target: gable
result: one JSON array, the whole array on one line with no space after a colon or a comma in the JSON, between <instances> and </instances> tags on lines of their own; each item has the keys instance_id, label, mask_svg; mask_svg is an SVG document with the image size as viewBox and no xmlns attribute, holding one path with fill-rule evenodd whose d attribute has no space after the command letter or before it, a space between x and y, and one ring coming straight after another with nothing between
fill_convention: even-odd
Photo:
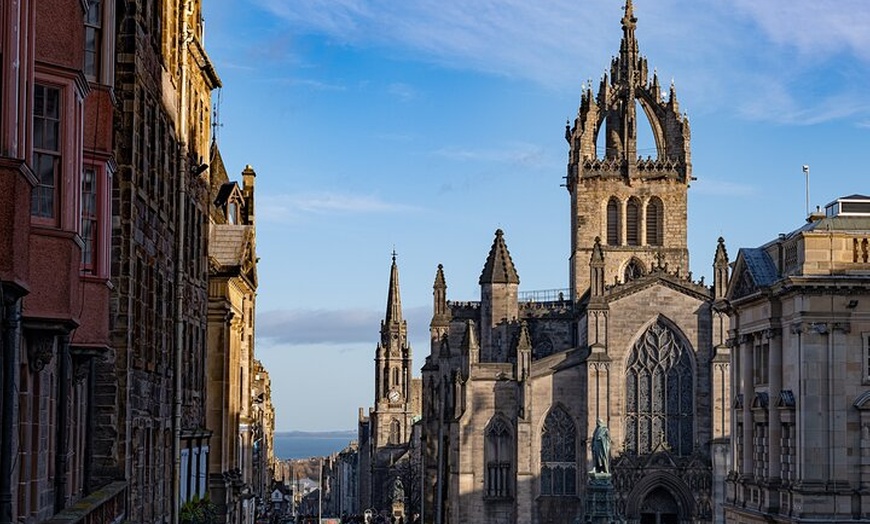
<instances>
[{"instance_id":1,"label":"gable","mask_svg":"<svg viewBox=\"0 0 870 524\"><path fill-rule=\"evenodd\" d=\"M765 250L760 248L744 248L739 251L728 289L726 293L726 298L731 301L752 295L771 285L779 278L778 271L773 261Z\"/></svg>"}]
</instances>

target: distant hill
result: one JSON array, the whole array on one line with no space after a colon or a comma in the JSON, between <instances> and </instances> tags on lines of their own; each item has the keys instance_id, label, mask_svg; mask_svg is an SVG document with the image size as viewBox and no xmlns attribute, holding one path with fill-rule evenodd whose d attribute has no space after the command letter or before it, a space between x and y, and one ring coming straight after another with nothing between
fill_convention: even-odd
<instances>
[{"instance_id":1,"label":"distant hill","mask_svg":"<svg viewBox=\"0 0 870 524\"><path fill-rule=\"evenodd\" d=\"M355 439L357 435L357 430L342 430L320 431L305 431L293 430L291 431L276 431L274 435L285 437L312 438L346 438Z\"/></svg>"},{"instance_id":2,"label":"distant hill","mask_svg":"<svg viewBox=\"0 0 870 524\"><path fill-rule=\"evenodd\" d=\"M352 430L337 430L333 431L319 431L315 432L301 431L276 432L274 436L274 452L276 457L280 459L305 459L311 457L320 457L339 452L348 446L350 442L357 439L357 432Z\"/></svg>"}]
</instances>

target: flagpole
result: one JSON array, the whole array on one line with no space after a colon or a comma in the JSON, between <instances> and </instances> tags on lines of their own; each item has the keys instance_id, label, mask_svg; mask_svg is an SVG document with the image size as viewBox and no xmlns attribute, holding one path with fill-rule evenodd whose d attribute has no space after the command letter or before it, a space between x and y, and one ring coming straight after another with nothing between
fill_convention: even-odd
<instances>
[{"instance_id":1,"label":"flagpole","mask_svg":"<svg viewBox=\"0 0 870 524\"><path fill-rule=\"evenodd\" d=\"M802 169L805 175L806 202L806 216L809 217L810 211L809 187L809 172L810 170L809 165L802 165Z\"/></svg>"}]
</instances>

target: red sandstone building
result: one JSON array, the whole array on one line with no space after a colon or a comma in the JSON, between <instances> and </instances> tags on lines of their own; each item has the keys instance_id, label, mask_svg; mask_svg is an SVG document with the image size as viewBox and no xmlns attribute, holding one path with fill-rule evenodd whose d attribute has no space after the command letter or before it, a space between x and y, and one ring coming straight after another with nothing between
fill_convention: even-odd
<instances>
[{"instance_id":1,"label":"red sandstone building","mask_svg":"<svg viewBox=\"0 0 870 524\"><path fill-rule=\"evenodd\" d=\"M91 444L94 433L94 362L104 357L109 346L110 248L110 194L114 169L113 152L114 2L71 0L16 0L0 2L0 210L0 277L2 376L0 415L0 523L29 523L64 517L74 503L85 501L84 508L100 507L108 519L124 513L125 483L96 478Z\"/></svg>"}]
</instances>

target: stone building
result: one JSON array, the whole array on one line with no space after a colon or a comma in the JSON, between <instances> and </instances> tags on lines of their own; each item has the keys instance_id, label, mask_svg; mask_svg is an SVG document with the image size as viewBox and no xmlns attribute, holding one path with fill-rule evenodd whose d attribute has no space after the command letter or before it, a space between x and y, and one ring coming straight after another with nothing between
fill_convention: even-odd
<instances>
[{"instance_id":1,"label":"stone building","mask_svg":"<svg viewBox=\"0 0 870 524\"><path fill-rule=\"evenodd\" d=\"M114 2L67 0L25 0L0 3L0 230L0 428L0 523L33 523L87 514L95 523L125 519L127 486L122 477L102 477L99 452L93 446L102 434L95 406L99 401L98 374L94 365L111 352L108 316L110 299L110 197L115 166L112 149L114 80Z\"/></svg>"},{"instance_id":2,"label":"stone building","mask_svg":"<svg viewBox=\"0 0 870 524\"><path fill-rule=\"evenodd\" d=\"M222 522L253 522L257 489L263 494L262 481L258 487L255 477L254 450L262 421L258 415L267 403L265 381L255 401L256 370L254 357L255 301L257 287L254 189L256 174L250 165L242 172L242 185L228 180L219 152L215 146L212 163L212 208L208 230L208 260L209 282L208 305L208 351L206 361L207 426L212 433L208 453L208 490Z\"/></svg>"},{"instance_id":3,"label":"stone building","mask_svg":"<svg viewBox=\"0 0 870 524\"><path fill-rule=\"evenodd\" d=\"M639 52L632 1L626 0L620 49L595 93L592 85L584 86L577 118L565 128L569 149L566 184L570 199L570 273L568 290L524 293L502 231L497 231L480 277L480 301L448 303L445 270L439 265L435 279L430 353L423 368L424 517L426 522L563 523L583 521L590 448L587 442L598 419L608 427L612 439L611 466L615 517L633 523L722 522L721 493L714 490L713 477L724 478L728 452L728 351L724 343L727 317L712 307L727 286L728 268L721 244L713 288L691 278L687 245L687 191L692 178L689 122L680 110L674 85L664 97L659 81ZM647 126L655 142L655 153L642 159L637 146L638 126Z\"/></svg>"},{"instance_id":4,"label":"stone building","mask_svg":"<svg viewBox=\"0 0 870 524\"><path fill-rule=\"evenodd\" d=\"M252 460L253 477L252 486L252 492L263 500L267 500L276 477L277 463L274 452L275 409L271 399L271 381L269 373L260 361L255 358L253 363L251 397L253 417L252 432L253 439Z\"/></svg>"},{"instance_id":5,"label":"stone building","mask_svg":"<svg viewBox=\"0 0 870 524\"><path fill-rule=\"evenodd\" d=\"M398 269L393 252L385 317L380 328L381 339L376 348L375 361L375 401L367 416L360 410L358 429L359 455L358 471L359 479L357 485L360 510L372 509L392 514L395 500L394 492L397 479L405 494L400 512L404 515L404 505L411 488L402 479L415 464L411 464L410 444L415 419L419 418L421 405L421 380L412 378L412 351L407 339L407 324L403 318L400 294Z\"/></svg>"},{"instance_id":6,"label":"stone building","mask_svg":"<svg viewBox=\"0 0 870 524\"><path fill-rule=\"evenodd\" d=\"M100 434L93 449L102 478L126 478L129 483L130 522L173 522L185 497L205 494L205 468L209 434L204 409L208 266L206 257L211 93L221 83L204 50L200 1L160 2L125 0L114 3L118 43L115 82L115 158L118 166L112 189L112 247L111 352L97 367L96 405ZM196 479L184 494L181 479ZM183 461L182 450L200 459Z\"/></svg>"},{"instance_id":7,"label":"stone building","mask_svg":"<svg viewBox=\"0 0 870 524\"><path fill-rule=\"evenodd\" d=\"M802 227L756 248L740 249L726 297L731 320L733 405L732 428L734 462L727 481L726 520L734 524L770 522L870 522L870 298L870 196L854 195L830 202L823 214L813 214Z\"/></svg>"}]
</instances>

